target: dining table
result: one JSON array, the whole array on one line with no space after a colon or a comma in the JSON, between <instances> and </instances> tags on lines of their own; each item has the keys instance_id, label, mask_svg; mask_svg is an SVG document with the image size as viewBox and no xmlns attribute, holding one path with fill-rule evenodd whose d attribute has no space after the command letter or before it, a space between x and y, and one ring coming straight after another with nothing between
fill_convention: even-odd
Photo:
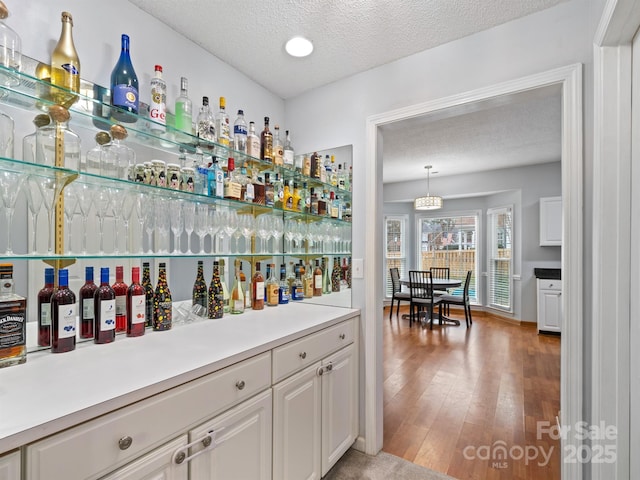
<instances>
[{"instance_id":1,"label":"dining table","mask_svg":"<svg viewBox=\"0 0 640 480\"><path fill-rule=\"evenodd\" d=\"M462 284L462 280L455 279L433 278L432 281L433 290L447 291L451 289L460 287ZM443 322L452 324L458 326L460 325L460 321L456 319L453 319L444 315L439 315L439 319ZM409 279L400 279L400 284L409 287L410 282ZM404 319L408 319L411 314L403 314L402 317Z\"/></svg>"}]
</instances>

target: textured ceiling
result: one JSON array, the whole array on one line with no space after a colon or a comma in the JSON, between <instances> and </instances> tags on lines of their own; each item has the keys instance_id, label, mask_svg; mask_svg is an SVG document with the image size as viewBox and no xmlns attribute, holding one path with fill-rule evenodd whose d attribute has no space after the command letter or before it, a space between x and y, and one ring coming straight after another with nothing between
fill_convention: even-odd
<instances>
[{"instance_id":1,"label":"textured ceiling","mask_svg":"<svg viewBox=\"0 0 640 480\"><path fill-rule=\"evenodd\" d=\"M194 0L128 0L282 98L290 98L317 87L404 57L472 34L556 5L564 0L291 0L254 0L232 1ZM314 53L309 57L301 59L288 56L284 50L284 43L294 35L306 35L314 44Z\"/></svg>"},{"instance_id":2,"label":"textured ceiling","mask_svg":"<svg viewBox=\"0 0 640 480\"><path fill-rule=\"evenodd\" d=\"M561 87L556 85L449 109L409 120L397 122L381 127L383 138L383 183L398 182L426 178L425 165L432 165L431 175L443 176L558 161L561 157Z\"/></svg>"}]
</instances>

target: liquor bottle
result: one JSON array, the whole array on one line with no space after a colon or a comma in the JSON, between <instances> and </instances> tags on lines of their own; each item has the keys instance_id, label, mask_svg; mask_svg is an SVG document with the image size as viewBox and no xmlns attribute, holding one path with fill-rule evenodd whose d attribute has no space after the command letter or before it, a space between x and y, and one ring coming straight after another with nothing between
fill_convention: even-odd
<instances>
[{"instance_id":1,"label":"liquor bottle","mask_svg":"<svg viewBox=\"0 0 640 480\"><path fill-rule=\"evenodd\" d=\"M52 88L52 98L54 102L69 108L79 97L68 92L80 93L80 63L77 52L74 45L72 34L73 21L70 13L66 12L62 12L61 16L62 28L61 34L57 44L52 53L51 58L51 81L52 85L63 88Z\"/></svg>"},{"instance_id":2,"label":"liquor bottle","mask_svg":"<svg viewBox=\"0 0 640 480\"><path fill-rule=\"evenodd\" d=\"M50 346L51 342L51 297L55 291L54 284L54 277L55 273L53 268L45 268L45 281L44 286L38 293L37 299L38 303L38 346Z\"/></svg>"},{"instance_id":3,"label":"liquor bottle","mask_svg":"<svg viewBox=\"0 0 640 480\"><path fill-rule=\"evenodd\" d=\"M339 257L335 257L334 262L333 269L331 275L331 280L332 292L337 293L335 292L340 292L341 282L341 274L340 261Z\"/></svg>"},{"instance_id":4,"label":"liquor bottle","mask_svg":"<svg viewBox=\"0 0 640 480\"><path fill-rule=\"evenodd\" d=\"M167 86L162 77L163 70L161 65L154 65L155 74L150 81L150 94L149 117L152 121L150 125L150 131L157 134L166 133L166 100Z\"/></svg>"},{"instance_id":5,"label":"liquor bottle","mask_svg":"<svg viewBox=\"0 0 640 480\"><path fill-rule=\"evenodd\" d=\"M23 147L22 151L23 155L23 161L32 163L36 162L35 152L36 146L36 140L37 132L38 128L48 125L50 123L50 119L49 115L39 114L34 117L33 122L37 130L30 134L26 135L23 139Z\"/></svg>"},{"instance_id":6,"label":"liquor bottle","mask_svg":"<svg viewBox=\"0 0 640 480\"><path fill-rule=\"evenodd\" d=\"M85 267L85 282L79 291L79 298L80 304L79 309L80 315L80 337L84 339L93 338L94 334L95 313L94 310L94 299L95 293L98 288L94 281L94 271L93 267Z\"/></svg>"},{"instance_id":7,"label":"liquor bottle","mask_svg":"<svg viewBox=\"0 0 640 480\"><path fill-rule=\"evenodd\" d=\"M150 266L149 262L143 262L143 272L142 285L145 290L145 316L146 326L152 326L153 319L154 305L154 291L150 275Z\"/></svg>"},{"instance_id":8,"label":"liquor bottle","mask_svg":"<svg viewBox=\"0 0 640 480\"><path fill-rule=\"evenodd\" d=\"M294 161L295 163L295 154L294 150L292 146L290 137L289 130L286 130L285 135L285 140L283 150L283 159L284 167L290 169L295 169Z\"/></svg>"},{"instance_id":9,"label":"liquor bottle","mask_svg":"<svg viewBox=\"0 0 640 480\"><path fill-rule=\"evenodd\" d=\"M192 125L193 121L192 114L192 102L188 96L188 81L186 77L181 77L180 90L180 95L175 102L175 128L190 135L192 134ZM188 137L178 139L181 141L188 142Z\"/></svg>"},{"instance_id":10,"label":"liquor bottle","mask_svg":"<svg viewBox=\"0 0 640 480\"><path fill-rule=\"evenodd\" d=\"M346 190L346 182L347 182L345 169L343 168L343 164L338 164L337 183L338 188L342 190Z\"/></svg>"},{"instance_id":11,"label":"liquor bottle","mask_svg":"<svg viewBox=\"0 0 640 480\"><path fill-rule=\"evenodd\" d=\"M329 262L329 257L322 257L323 282L323 294L328 294L332 293L332 289L330 269Z\"/></svg>"},{"instance_id":12,"label":"liquor bottle","mask_svg":"<svg viewBox=\"0 0 640 480\"><path fill-rule=\"evenodd\" d=\"M197 133L198 137L211 142L215 142L217 137L216 136L215 120L209 108L209 100L207 96L203 96L202 103L197 119Z\"/></svg>"},{"instance_id":13,"label":"liquor bottle","mask_svg":"<svg viewBox=\"0 0 640 480\"><path fill-rule=\"evenodd\" d=\"M25 363L26 361L26 299L14 293L13 278L13 264L0 264L0 324L2 327L0 330L0 368Z\"/></svg>"},{"instance_id":14,"label":"liquor bottle","mask_svg":"<svg viewBox=\"0 0 640 480\"><path fill-rule=\"evenodd\" d=\"M320 266L320 260L316 258L315 263L315 268L313 272L313 296L322 296L323 292L323 272Z\"/></svg>"},{"instance_id":15,"label":"liquor bottle","mask_svg":"<svg viewBox=\"0 0 640 480\"><path fill-rule=\"evenodd\" d=\"M302 174L305 176L310 177L314 176L311 173L311 159L308 155L304 155L303 157L302 164Z\"/></svg>"},{"instance_id":16,"label":"liquor bottle","mask_svg":"<svg viewBox=\"0 0 640 480\"><path fill-rule=\"evenodd\" d=\"M278 304L288 304L290 296L289 284L286 277L286 264L281 264L280 271L280 278L278 296Z\"/></svg>"},{"instance_id":17,"label":"liquor bottle","mask_svg":"<svg viewBox=\"0 0 640 480\"><path fill-rule=\"evenodd\" d=\"M321 158L317 152L315 152L310 156L309 167L309 172L308 176L313 178L320 179L320 173L322 169L322 162ZM303 172L303 174L307 174Z\"/></svg>"},{"instance_id":18,"label":"liquor bottle","mask_svg":"<svg viewBox=\"0 0 640 480\"><path fill-rule=\"evenodd\" d=\"M172 299L166 276L166 264L163 262L159 264L159 274L154 296L154 304L153 329L159 331L169 330L172 326Z\"/></svg>"},{"instance_id":19,"label":"liquor bottle","mask_svg":"<svg viewBox=\"0 0 640 480\"><path fill-rule=\"evenodd\" d=\"M115 325L116 305L115 301L116 295L109 283L109 267L101 267L101 280L99 288L95 291L94 298L94 316L95 320L94 329L94 343L99 344L112 343L115 339Z\"/></svg>"},{"instance_id":20,"label":"liquor bottle","mask_svg":"<svg viewBox=\"0 0 640 480\"><path fill-rule=\"evenodd\" d=\"M116 332L122 332L126 331L127 325L127 295L128 287L123 280L123 266L116 266L116 274L115 282L112 286L116 296L115 298L116 312Z\"/></svg>"},{"instance_id":21,"label":"liquor bottle","mask_svg":"<svg viewBox=\"0 0 640 480\"><path fill-rule=\"evenodd\" d=\"M282 141L280 137L280 130L279 125L275 125L272 140L272 152L273 164L277 166L282 166L284 161L283 159L284 153L284 146Z\"/></svg>"},{"instance_id":22,"label":"liquor bottle","mask_svg":"<svg viewBox=\"0 0 640 480\"><path fill-rule=\"evenodd\" d=\"M127 322L126 335L131 337L140 336L145 333L146 317L146 295L144 287L140 283L140 271L139 267L132 267L132 281L127 292Z\"/></svg>"},{"instance_id":23,"label":"liquor bottle","mask_svg":"<svg viewBox=\"0 0 640 480\"><path fill-rule=\"evenodd\" d=\"M230 304L231 310L230 314L243 314L245 306L245 301L244 294L240 277L240 269L237 263L236 264L233 287L232 289L231 296Z\"/></svg>"},{"instance_id":24,"label":"liquor bottle","mask_svg":"<svg viewBox=\"0 0 640 480\"><path fill-rule=\"evenodd\" d=\"M269 267L268 276L266 284L266 302L267 306L277 306L279 303L279 284L276 278L275 271L275 264L270 264Z\"/></svg>"},{"instance_id":25,"label":"liquor bottle","mask_svg":"<svg viewBox=\"0 0 640 480\"><path fill-rule=\"evenodd\" d=\"M256 262L256 271L253 276L251 284L252 284L252 310L260 310L264 309L265 284L264 277L260 271L260 262Z\"/></svg>"},{"instance_id":26,"label":"liquor bottle","mask_svg":"<svg viewBox=\"0 0 640 480\"><path fill-rule=\"evenodd\" d=\"M214 260L213 265L213 272L208 294L208 318L213 319L223 318L224 310L224 290L220 275L219 262Z\"/></svg>"},{"instance_id":27,"label":"liquor bottle","mask_svg":"<svg viewBox=\"0 0 640 480\"><path fill-rule=\"evenodd\" d=\"M109 133L104 131L99 131L95 136L96 145L86 153L84 166L81 163L81 171L97 175L101 175L101 163L103 151L103 146L111 142L111 137Z\"/></svg>"},{"instance_id":28,"label":"liquor bottle","mask_svg":"<svg viewBox=\"0 0 640 480\"><path fill-rule=\"evenodd\" d=\"M275 179L273 183L274 193L274 207L278 209L283 209L284 205L284 184L280 178L280 176L277 172L275 175Z\"/></svg>"},{"instance_id":29,"label":"liquor bottle","mask_svg":"<svg viewBox=\"0 0 640 480\"><path fill-rule=\"evenodd\" d=\"M128 134L127 130L121 125L112 125L110 128L111 141L102 147L100 162L100 175L102 176L124 180L134 180L133 170L136 164L136 155L135 151L122 142L127 138Z\"/></svg>"},{"instance_id":30,"label":"liquor bottle","mask_svg":"<svg viewBox=\"0 0 640 480\"><path fill-rule=\"evenodd\" d=\"M217 157L213 155L212 162L208 170L208 190L207 194L212 197L223 198L224 196L224 172L220 166Z\"/></svg>"},{"instance_id":31,"label":"liquor bottle","mask_svg":"<svg viewBox=\"0 0 640 480\"><path fill-rule=\"evenodd\" d=\"M226 146L230 146L230 122L228 113L226 111L226 101L225 97L219 97L219 110L216 116L216 127L218 138L218 144Z\"/></svg>"},{"instance_id":32,"label":"liquor bottle","mask_svg":"<svg viewBox=\"0 0 640 480\"><path fill-rule=\"evenodd\" d=\"M304 293L305 298L310 298L314 296L314 271L310 262L303 277Z\"/></svg>"},{"instance_id":33,"label":"liquor bottle","mask_svg":"<svg viewBox=\"0 0 640 480\"><path fill-rule=\"evenodd\" d=\"M228 286L225 277L225 262L222 258L220 261L219 259L220 276L220 280L222 285L223 293L223 309L224 313L230 313L230 298Z\"/></svg>"},{"instance_id":34,"label":"liquor bottle","mask_svg":"<svg viewBox=\"0 0 640 480\"><path fill-rule=\"evenodd\" d=\"M289 184L289 182L285 182L283 190L283 208L286 210L292 210L293 208L293 197L292 190Z\"/></svg>"},{"instance_id":35,"label":"liquor bottle","mask_svg":"<svg viewBox=\"0 0 640 480\"><path fill-rule=\"evenodd\" d=\"M250 156L256 158L260 158L261 153L260 142L260 138L256 134L255 129L255 125L252 120L249 124L249 130L247 136L246 154Z\"/></svg>"},{"instance_id":36,"label":"liquor bottle","mask_svg":"<svg viewBox=\"0 0 640 480\"><path fill-rule=\"evenodd\" d=\"M313 214L314 215L318 215L318 210L319 206L318 201L319 200L314 188L312 187L310 190L310 200L309 213Z\"/></svg>"},{"instance_id":37,"label":"liquor bottle","mask_svg":"<svg viewBox=\"0 0 640 480\"><path fill-rule=\"evenodd\" d=\"M52 314L51 329L51 351L54 353L61 353L74 350L76 345L76 295L69 289L68 282L68 269L60 269L58 272L58 288L51 298L51 310Z\"/></svg>"},{"instance_id":38,"label":"liquor bottle","mask_svg":"<svg viewBox=\"0 0 640 480\"><path fill-rule=\"evenodd\" d=\"M244 297L244 310L251 308L250 300L250 290L248 286L246 276L243 270L243 265L241 260L237 260L239 268L238 273L240 282L240 286Z\"/></svg>"},{"instance_id":39,"label":"liquor bottle","mask_svg":"<svg viewBox=\"0 0 640 480\"><path fill-rule=\"evenodd\" d=\"M291 300L296 301L300 301L304 299L304 286L301 279L301 270L297 267L295 272L295 276L293 281L291 285Z\"/></svg>"},{"instance_id":40,"label":"liquor bottle","mask_svg":"<svg viewBox=\"0 0 640 480\"><path fill-rule=\"evenodd\" d=\"M244 117L244 113L241 108L237 113L237 117L234 123L234 133L233 137L234 143L234 150L245 153L248 153L247 146L247 125ZM255 130L254 135L255 137Z\"/></svg>"},{"instance_id":41,"label":"liquor bottle","mask_svg":"<svg viewBox=\"0 0 640 480\"><path fill-rule=\"evenodd\" d=\"M50 121L48 125L40 127L36 132L36 163L44 165L62 167L71 170L78 170L80 166L81 140L79 136L69 128L68 124L70 117L70 113L65 107L58 105L52 105L49 110ZM61 158L56 155L56 147L61 141L64 143L64 154ZM62 164L56 163L61 160Z\"/></svg>"},{"instance_id":42,"label":"liquor bottle","mask_svg":"<svg viewBox=\"0 0 640 480\"><path fill-rule=\"evenodd\" d=\"M207 287L203 271L203 261L199 260L197 263L197 274L192 290L192 305L200 305L205 308L207 308Z\"/></svg>"},{"instance_id":43,"label":"liquor bottle","mask_svg":"<svg viewBox=\"0 0 640 480\"><path fill-rule=\"evenodd\" d=\"M121 42L121 51L120 56L111 74L111 105L117 108L112 108L112 116L116 121L131 123L136 122L136 118L133 114L137 115L139 108L139 100L138 79L132 64L129 50L130 40L128 35L122 33Z\"/></svg>"},{"instance_id":44,"label":"liquor bottle","mask_svg":"<svg viewBox=\"0 0 640 480\"><path fill-rule=\"evenodd\" d=\"M270 172L265 172L264 177L265 206L274 206L274 186L271 182Z\"/></svg>"},{"instance_id":45,"label":"liquor bottle","mask_svg":"<svg viewBox=\"0 0 640 480\"><path fill-rule=\"evenodd\" d=\"M261 133L260 142L261 146L260 153L260 158L264 161L271 163L273 163L273 136L269 129L269 117L264 117L264 128Z\"/></svg>"},{"instance_id":46,"label":"liquor bottle","mask_svg":"<svg viewBox=\"0 0 640 480\"><path fill-rule=\"evenodd\" d=\"M301 194L298 183L294 181L293 185L292 204L292 210L298 212L302 212L303 204L304 203Z\"/></svg>"},{"instance_id":47,"label":"liquor bottle","mask_svg":"<svg viewBox=\"0 0 640 480\"><path fill-rule=\"evenodd\" d=\"M335 162L335 156L331 154L330 160L331 158L331 162L330 164L331 168L330 173L327 180L332 186L337 187L338 185L338 169Z\"/></svg>"}]
</instances>

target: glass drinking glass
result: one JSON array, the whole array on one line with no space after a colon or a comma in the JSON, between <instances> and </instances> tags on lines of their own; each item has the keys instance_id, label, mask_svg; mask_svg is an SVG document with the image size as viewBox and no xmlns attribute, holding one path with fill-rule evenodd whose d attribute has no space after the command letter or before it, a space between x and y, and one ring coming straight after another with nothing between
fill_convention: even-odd
<instances>
[{"instance_id":1,"label":"glass drinking glass","mask_svg":"<svg viewBox=\"0 0 640 480\"><path fill-rule=\"evenodd\" d=\"M14 158L14 121L10 116L1 111L0 112L0 157L12 159ZM0 92L0 99L5 93Z\"/></svg>"},{"instance_id":2,"label":"glass drinking glass","mask_svg":"<svg viewBox=\"0 0 640 480\"><path fill-rule=\"evenodd\" d=\"M82 240L82 253L87 254L87 228L88 218L93 202L94 189L85 184L74 183L71 186L78 200L77 204L81 215L83 235Z\"/></svg>"},{"instance_id":3,"label":"glass drinking glass","mask_svg":"<svg viewBox=\"0 0 640 480\"><path fill-rule=\"evenodd\" d=\"M58 183L55 178L46 178L44 177L39 179L37 184L43 199L43 203L47 212L48 224L47 251L49 254L53 254L53 239L54 235L53 228L53 218L55 210L54 208L55 202L59 193Z\"/></svg>"},{"instance_id":4,"label":"glass drinking glass","mask_svg":"<svg viewBox=\"0 0 640 480\"><path fill-rule=\"evenodd\" d=\"M192 254L191 243L191 236L193 232L195 227L196 205L194 202L185 201L183 204L184 230L186 234L187 245L187 249L185 253Z\"/></svg>"},{"instance_id":5,"label":"glass drinking glass","mask_svg":"<svg viewBox=\"0 0 640 480\"><path fill-rule=\"evenodd\" d=\"M169 200L170 218L171 231L172 231L174 239L173 246L173 254L180 252L180 237L184 228L183 204L182 200L173 199Z\"/></svg>"},{"instance_id":6,"label":"glass drinking glass","mask_svg":"<svg viewBox=\"0 0 640 480\"><path fill-rule=\"evenodd\" d=\"M231 253L231 239L238 227L237 223L238 221L238 216L235 210L230 209L226 211L221 211L222 217L221 224L221 232L229 239L227 248L224 251Z\"/></svg>"},{"instance_id":7,"label":"glass drinking glass","mask_svg":"<svg viewBox=\"0 0 640 480\"><path fill-rule=\"evenodd\" d=\"M76 194L73 188L73 184L66 186L64 193L64 208L66 221L67 241L67 253L71 253L73 251L72 246L72 232L73 218L75 214L78 203L78 199Z\"/></svg>"},{"instance_id":8,"label":"glass drinking glass","mask_svg":"<svg viewBox=\"0 0 640 480\"><path fill-rule=\"evenodd\" d=\"M138 253L143 253L144 251L145 218L145 210L148 206L145 202L147 197L143 193L134 194L134 206L140 229L139 237L140 239L140 248L138 249Z\"/></svg>"},{"instance_id":9,"label":"glass drinking glass","mask_svg":"<svg viewBox=\"0 0 640 480\"><path fill-rule=\"evenodd\" d=\"M112 210L113 199L111 190L105 187L100 189L94 197L94 201L99 222L99 253L104 254L104 221L109 212Z\"/></svg>"},{"instance_id":10,"label":"glass drinking glass","mask_svg":"<svg viewBox=\"0 0 640 480\"><path fill-rule=\"evenodd\" d=\"M273 239L273 253L281 253L282 249L281 250L280 243L284 228L284 221L282 217L278 215L279 216L272 216L271 229L271 235Z\"/></svg>"},{"instance_id":11,"label":"glass drinking glass","mask_svg":"<svg viewBox=\"0 0 640 480\"><path fill-rule=\"evenodd\" d=\"M154 198L150 196L142 196L141 194L140 198L143 205L143 217L144 228L147 235L147 252L152 253L156 250L159 239L154 242L153 235L155 233L156 209L155 204L156 202Z\"/></svg>"},{"instance_id":12,"label":"glass drinking glass","mask_svg":"<svg viewBox=\"0 0 640 480\"><path fill-rule=\"evenodd\" d=\"M155 250L165 253L169 253L169 234L171 222L170 211L170 207L167 203L173 203L165 199L157 198L154 200L155 208L155 217L156 231L159 236L159 245Z\"/></svg>"},{"instance_id":13,"label":"glass drinking glass","mask_svg":"<svg viewBox=\"0 0 640 480\"><path fill-rule=\"evenodd\" d=\"M204 238L209 230L208 224L209 218L208 214L209 210L209 206L206 204L198 203L195 207L195 232L199 239L198 253L204 253ZM213 243L213 237L212 239L212 245ZM212 252L213 254L213 247Z\"/></svg>"},{"instance_id":14,"label":"glass drinking glass","mask_svg":"<svg viewBox=\"0 0 640 480\"><path fill-rule=\"evenodd\" d=\"M6 253L10 255L13 254L12 245L12 238L11 234L12 230L13 217L15 210L15 205L17 200L18 194L21 189L22 184L25 180L27 176L22 173L18 172L1 171L0 174L0 184L1 188L0 193L4 207L7 221L6 240L7 238L6 249Z\"/></svg>"},{"instance_id":15,"label":"glass drinking glass","mask_svg":"<svg viewBox=\"0 0 640 480\"><path fill-rule=\"evenodd\" d=\"M125 230L125 253L130 253L131 250L130 245L130 234L129 230L130 220L137 201L137 194L130 192L123 192L124 200L122 204L122 213L121 217Z\"/></svg>"},{"instance_id":16,"label":"glass drinking glass","mask_svg":"<svg viewBox=\"0 0 640 480\"><path fill-rule=\"evenodd\" d=\"M23 189L27 200L27 205L29 210L32 235L32 246L29 252L33 254L37 253L37 241L38 237L37 232L37 225L38 215L42 208L43 202L43 198L38 187L39 177L28 176L23 185Z\"/></svg>"},{"instance_id":17,"label":"glass drinking glass","mask_svg":"<svg viewBox=\"0 0 640 480\"><path fill-rule=\"evenodd\" d=\"M244 240L244 253L251 253L251 240L256 230L255 218L250 214L248 214L239 216L240 220L239 224Z\"/></svg>"},{"instance_id":18,"label":"glass drinking glass","mask_svg":"<svg viewBox=\"0 0 640 480\"><path fill-rule=\"evenodd\" d=\"M257 249L257 253L267 253L267 243L268 239L271 235L270 230L270 226L271 216L267 214L263 214L258 217L256 221L256 233L260 240L260 244Z\"/></svg>"},{"instance_id":19,"label":"glass drinking glass","mask_svg":"<svg viewBox=\"0 0 640 480\"><path fill-rule=\"evenodd\" d=\"M211 248L211 253L215 253L222 252L222 240L216 237L217 233L221 231L221 227L223 219L223 216L221 211L213 206L209 208L208 215L208 232L210 236ZM217 240L220 240L220 245L217 245Z\"/></svg>"}]
</instances>

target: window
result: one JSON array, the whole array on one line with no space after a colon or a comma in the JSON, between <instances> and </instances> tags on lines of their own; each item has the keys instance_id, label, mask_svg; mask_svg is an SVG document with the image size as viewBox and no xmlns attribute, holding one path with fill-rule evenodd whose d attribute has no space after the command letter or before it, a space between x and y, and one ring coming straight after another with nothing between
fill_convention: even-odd
<instances>
[{"instance_id":1,"label":"window","mask_svg":"<svg viewBox=\"0 0 640 480\"><path fill-rule=\"evenodd\" d=\"M462 214L443 217L428 217L422 216L418 218L418 259L417 264L419 269L427 270L431 267L448 267L450 271L450 278L465 281L467 271L471 270L472 274L469 292L471 303L478 303L477 290L477 240L478 236L480 211L467 214ZM457 290L451 293L462 295L462 286Z\"/></svg>"},{"instance_id":2,"label":"window","mask_svg":"<svg viewBox=\"0 0 640 480\"><path fill-rule=\"evenodd\" d=\"M391 298L392 294L392 284L389 269L395 267L399 269L400 278L408 277L406 270L406 216L387 216L385 219L385 257L384 274L386 279L385 284L385 297Z\"/></svg>"},{"instance_id":3,"label":"window","mask_svg":"<svg viewBox=\"0 0 640 480\"><path fill-rule=\"evenodd\" d=\"M487 249L489 281L488 304L492 307L511 312L513 309L512 288L511 284L513 263L513 211L512 207L490 209L487 211L489 234L489 248Z\"/></svg>"}]
</instances>

